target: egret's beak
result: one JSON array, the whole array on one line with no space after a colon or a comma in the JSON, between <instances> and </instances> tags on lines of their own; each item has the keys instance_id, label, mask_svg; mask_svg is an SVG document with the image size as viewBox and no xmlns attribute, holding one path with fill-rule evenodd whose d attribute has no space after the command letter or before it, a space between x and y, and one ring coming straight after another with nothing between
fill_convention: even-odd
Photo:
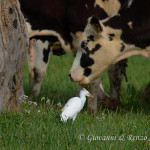
<instances>
[{"instance_id":1,"label":"egret's beak","mask_svg":"<svg viewBox=\"0 0 150 150\"><path fill-rule=\"evenodd\" d=\"M94 98L92 94L88 93L90 94L88 95L90 98Z\"/></svg>"}]
</instances>

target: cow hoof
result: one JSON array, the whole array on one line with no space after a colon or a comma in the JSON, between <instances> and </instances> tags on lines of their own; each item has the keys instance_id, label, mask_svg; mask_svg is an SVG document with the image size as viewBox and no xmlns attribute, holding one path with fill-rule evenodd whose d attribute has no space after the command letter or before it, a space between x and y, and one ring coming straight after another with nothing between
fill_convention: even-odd
<instances>
[{"instance_id":1,"label":"cow hoof","mask_svg":"<svg viewBox=\"0 0 150 150\"><path fill-rule=\"evenodd\" d=\"M66 52L62 49L53 49L52 51L54 56L55 55L60 56L65 54Z\"/></svg>"},{"instance_id":2,"label":"cow hoof","mask_svg":"<svg viewBox=\"0 0 150 150\"><path fill-rule=\"evenodd\" d=\"M105 97L107 98L102 99L100 102L103 108L104 107L112 110L121 109L122 109L122 106L119 100L113 99L109 97Z\"/></svg>"}]
</instances>

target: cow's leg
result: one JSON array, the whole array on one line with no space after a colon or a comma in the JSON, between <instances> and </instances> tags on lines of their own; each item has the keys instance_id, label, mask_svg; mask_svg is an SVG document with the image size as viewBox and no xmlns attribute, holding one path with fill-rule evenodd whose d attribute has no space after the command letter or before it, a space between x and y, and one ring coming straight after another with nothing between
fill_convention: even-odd
<instances>
[{"instance_id":1,"label":"cow's leg","mask_svg":"<svg viewBox=\"0 0 150 150\"><path fill-rule=\"evenodd\" d=\"M114 65L109 69L108 74L110 82L110 95L111 99L117 100L116 101L116 105L119 104L120 98L120 91L121 83L123 76L124 75L126 79L127 82L126 70L127 64L127 59L126 59L124 60L123 60ZM117 101L118 99L118 103Z\"/></svg>"},{"instance_id":2,"label":"cow's leg","mask_svg":"<svg viewBox=\"0 0 150 150\"><path fill-rule=\"evenodd\" d=\"M36 40L32 39L30 42L30 45L27 58L28 58L29 70L30 79L29 81L32 88L32 92L34 95L38 95L40 92L42 81L46 73L47 66L50 58L49 56L50 54L50 49L49 42L47 41Z\"/></svg>"},{"instance_id":3,"label":"cow's leg","mask_svg":"<svg viewBox=\"0 0 150 150\"><path fill-rule=\"evenodd\" d=\"M150 98L150 83L149 83L144 90L142 94L141 99L143 101L148 101Z\"/></svg>"},{"instance_id":4,"label":"cow's leg","mask_svg":"<svg viewBox=\"0 0 150 150\"><path fill-rule=\"evenodd\" d=\"M127 63L127 59L125 60L123 60L114 65L110 68L108 72L108 76L110 81L110 97L106 94L105 94L104 90L100 92L99 99L101 103L102 106L107 108L112 109L120 108L122 107L120 101L120 91L121 83L123 76L124 75L126 79L127 82L126 69ZM102 89L104 88L99 88Z\"/></svg>"}]
</instances>

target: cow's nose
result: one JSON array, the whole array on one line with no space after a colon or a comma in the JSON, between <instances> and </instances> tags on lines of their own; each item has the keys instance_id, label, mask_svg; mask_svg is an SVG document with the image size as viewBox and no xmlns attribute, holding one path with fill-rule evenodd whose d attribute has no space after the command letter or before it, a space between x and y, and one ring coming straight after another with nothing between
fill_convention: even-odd
<instances>
[{"instance_id":1,"label":"cow's nose","mask_svg":"<svg viewBox=\"0 0 150 150\"><path fill-rule=\"evenodd\" d=\"M69 73L68 76L71 81L73 81L73 79L71 75L71 73Z\"/></svg>"}]
</instances>

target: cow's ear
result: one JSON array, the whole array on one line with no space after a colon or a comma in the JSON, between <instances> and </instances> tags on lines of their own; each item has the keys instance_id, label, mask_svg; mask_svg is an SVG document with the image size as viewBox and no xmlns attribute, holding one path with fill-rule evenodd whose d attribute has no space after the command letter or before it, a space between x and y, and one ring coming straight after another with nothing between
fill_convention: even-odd
<instances>
[{"instance_id":1,"label":"cow's ear","mask_svg":"<svg viewBox=\"0 0 150 150\"><path fill-rule=\"evenodd\" d=\"M99 19L93 16L92 16L89 21L90 21L91 26L92 26L97 33L100 32L102 32L103 29L101 25L100 24Z\"/></svg>"}]
</instances>

